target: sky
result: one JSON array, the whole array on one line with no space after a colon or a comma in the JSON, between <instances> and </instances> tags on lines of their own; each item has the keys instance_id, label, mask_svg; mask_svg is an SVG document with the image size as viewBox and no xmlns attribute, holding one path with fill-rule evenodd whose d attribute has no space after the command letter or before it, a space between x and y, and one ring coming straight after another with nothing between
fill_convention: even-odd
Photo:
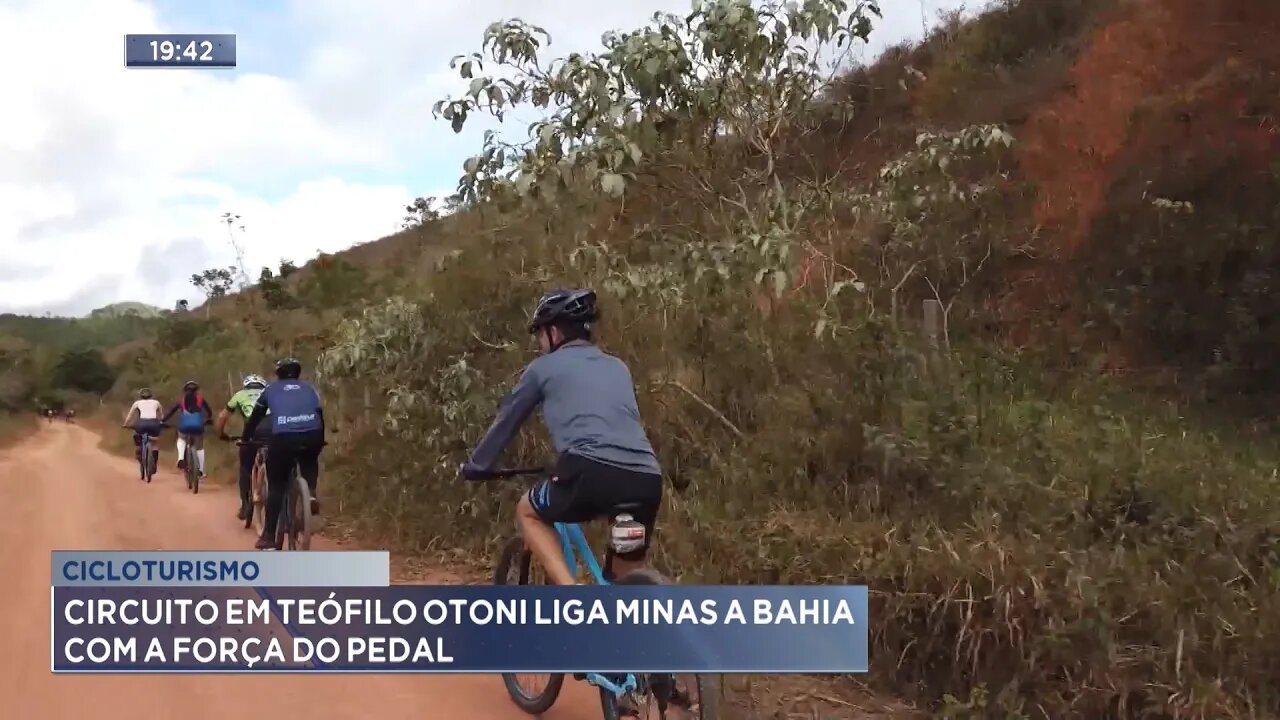
<instances>
[{"instance_id":1,"label":"sky","mask_svg":"<svg viewBox=\"0 0 1280 720\"><path fill-rule=\"evenodd\" d=\"M466 0L217 0L0 0L0 206L0 313L79 315L112 302L137 301L170 308L179 299L204 300L189 281L193 272L236 263L223 213L241 216L235 231L250 275L285 258L296 263L395 233L413 197L450 194L466 158L478 150L486 123L472 123L459 135L430 113L434 101L466 90L448 63L453 56L478 50L484 28L494 20L518 17L547 28L552 38L550 56L597 49L602 32L639 27L656 11L687 12L690 0ZM123 67L123 35L133 33L235 33L238 65L233 69L131 69ZM956 0L881 0L884 17L856 59L870 62L882 49L919 36L942 12L962 7Z\"/></svg>"}]
</instances>

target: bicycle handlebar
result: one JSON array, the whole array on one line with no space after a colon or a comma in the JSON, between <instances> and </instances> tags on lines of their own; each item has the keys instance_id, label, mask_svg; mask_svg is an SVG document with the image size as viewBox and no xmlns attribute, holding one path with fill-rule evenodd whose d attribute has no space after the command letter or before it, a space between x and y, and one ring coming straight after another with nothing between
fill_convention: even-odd
<instances>
[{"instance_id":1,"label":"bicycle handlebar","mask_svg":"<svg viewBox=\"0 0 1280 720\"><path fill-rule=\"evenodd\" d=\"M496 470L491 473L493 479L504 479L530 475L540 475L546 473L546 467L531 467L527 468L519 468Z\"/></svg>"}]
</instances>

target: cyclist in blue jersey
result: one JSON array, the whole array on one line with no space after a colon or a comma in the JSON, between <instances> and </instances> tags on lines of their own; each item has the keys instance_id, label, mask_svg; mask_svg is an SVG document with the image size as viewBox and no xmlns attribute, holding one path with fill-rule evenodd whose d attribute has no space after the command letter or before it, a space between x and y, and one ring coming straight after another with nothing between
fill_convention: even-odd
<instances>
[{"instance_id":1,"label":"cyclist in blue jersey","mask_svg":"<svg viewBox=\"0 0 1280 720\"><path fill-rule=\"evenodd\" d=\"M177 453L178 457L177 463L178 469L185 470L184 457L186 446L186 436L190 436L195 449L201 477L206 475L205 454L203 443L204 427L213 423L213 414L211 408L200 392L198 383L192 379L184 384L182 396L166 413L161 422L167 422L171 416L180 412L178 428Z\"/></svg>"},{"instance_id":2,"label":"cyclist in blue jersey","mask_svg":"<svg viewBox=\"0 0 1280 720\"><path fill-rule=\"evenodd\" d=\"M243 436L253 437L260 422L270 414L272 424L267 447L266 469L268 490L263 533L256 543L256 549L279 549L276 543L276 526L285 498L292 468L296 463L300 474L308 483L312 497L312 515L320 514L320 505L317 496L318 460L325 441L325 428L321 399L315 387L300 378L302 368L299 360L288 358L279 361L276 366L277 380L269 384L258 397L244 427Z\"/></svg>"},{"instance_id":3,"label":"cyclist in blue jersey","mask_svg":"<svg viewBox=\"0 0 1280 720\"><path fill-rule=\"evenodd\" d=\"M529 364L513 389L505 397L493 423L460 471L469 480L490 479L501 454L516 436L522 424L540 405L543 419L559 456L553 475L537 484L520 500L516 516L526 544L555 584L568 585L577 582L567 566L553 523L581 523L606 516L622 503L635 503L638 509L630 513L647 530L642 548L610 557L605 572L608 578L620 577L644 565L662 498L661 470L641 422L632 377L625 363L599 349L592 341L593 325L598 316L595 293L588 289L550 291L539 300L528 325L529 333L537 335L542 355Z\"/></svg>"}]
</instances>

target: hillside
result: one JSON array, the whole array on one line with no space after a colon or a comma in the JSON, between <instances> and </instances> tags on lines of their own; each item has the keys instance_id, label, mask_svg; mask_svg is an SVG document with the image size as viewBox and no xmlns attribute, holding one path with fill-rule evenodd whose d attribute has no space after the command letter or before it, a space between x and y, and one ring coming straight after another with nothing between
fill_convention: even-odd
<instances>
[{"instance_id":1,"label":"hillside","mask_svg":"<svg viewBox=\"0 0 1280 720\"><path fill-rule=\"evenodd\" d=\"M305 357L342 429L326 452L325 500L355 529L427 554L484 566L508 527L519 487L461 484L451 474L530 354L521 327L530 302L550 285L593 285L603 296L602 344L628 362L640 387L643 414L671 483L660 526L658 565L684 582L868 583L873 595L872 685L949 717L1238 718L1280 715L1273 633L1280 621L1274 469L1280 464L1274 413L1250 415L1278 389L1280 240L1280 6L1260 0L1012 0L828 82L792 44L868 27L834 2L804 3L780 30L744 3L723 0L659 29L610 38L597 57L553 66L533 27L498 25L489 48L528 81L524 94L460 63L459 96L437 108L456 127L480 112L551 109L525 146L490 138L464 170L457 213L372 244L279 273L202 311L165 316L154 339L123 349L113 399L123 404L136 386L173 387L194 374L212 396L286 352ZM550 449L533 428L508 458L514 466L544 462Z\"/></svg>"}]
</instances>

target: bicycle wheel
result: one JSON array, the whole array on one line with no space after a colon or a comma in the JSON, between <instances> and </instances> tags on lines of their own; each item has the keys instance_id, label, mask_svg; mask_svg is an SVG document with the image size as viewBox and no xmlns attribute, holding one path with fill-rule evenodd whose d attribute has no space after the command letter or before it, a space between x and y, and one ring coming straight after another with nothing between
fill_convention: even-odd
<instances>
[{"instance_id":1,"label":"bicycle wheel","mask_svg":"<svg viewBox=\"0 0 1280 720\"><path fill-rule=\"evenodd\" d=\"M656 720L663 717L672 720L719 720L720 680L718 675L684 674L650 674L637 677L640 687L632 696L636 701L640 720ZM658 572L648 568L634 571L614 582L618 585L657 585L666 584L665 578ZM618 720L619 716L616 696L601 687L602 708L605 720ZM670 712L673 707L678 709L674 715Z\"/></svg>"},{"instance_id":2,"label":"bicycle wheel","mask_svg":"<svg viewBox=\"0 0 1280 720\"><path fill-rule=\"evenodd\" d=\"M199 472L197 466L197 453L191 449L190 441L184 451L185 463L184 461L186 480L189 488L194 494L198 493Z\"/></svg>"},{"instance_id":3,"label":"bicycle wheel","mask_svg":"<svg viewBox=\"0 0 1280 720\"><path fill-rule=\"evenodd\" d=\"M265 528L266 513L265 509L266 493L266 484L264 451L259 449L251 477L251 500L252 504L250 516L250 521L257 533L261 535ZM249 527L248 522L245 527Z\"/></svg>"},{"instance_id":4,"label":"bicycle wheel","mask_svg":"<svg viewBox=\"0 0 1280 720\"><path fill-rule=\"evenodd\" d=\"M308 485L295 468L291 472L288 492L277 529L277 545L291 550L309 550L312 527L311 498Z\"/></svg>"},{"instance_id":5,"label":"bicycle wheel","mask_svg":"<svg viewBox=\"0 0 1280 720\"><path fill-rule=\"evenodd\" d=\"M565 676L561 674L549 674L544 688L540 691L532 691L521 682L522 677L531 680L540 676L535 674L527 676L514 674L502 674L503 682L513 702L526 713L537 715L546 712L557 700L562 688ZM546 582L531 581L532 558L520 537L514 537L504 546L495 570L493 581L495 585L521 585L544 584Z\"/></svg>"},{"instance_id":6,"label":"bicycle wheel","mask_svg":"<svg viewBox=\"0 0 1280 720\"><path fill-rule=\"evenodd\" d=\"M149 472L149 462L150 450L149 445L144 438L139 442L138 449L138 461L140 473L140 479L146 482L150 481Z\"/></svg>"}]
</instances>

